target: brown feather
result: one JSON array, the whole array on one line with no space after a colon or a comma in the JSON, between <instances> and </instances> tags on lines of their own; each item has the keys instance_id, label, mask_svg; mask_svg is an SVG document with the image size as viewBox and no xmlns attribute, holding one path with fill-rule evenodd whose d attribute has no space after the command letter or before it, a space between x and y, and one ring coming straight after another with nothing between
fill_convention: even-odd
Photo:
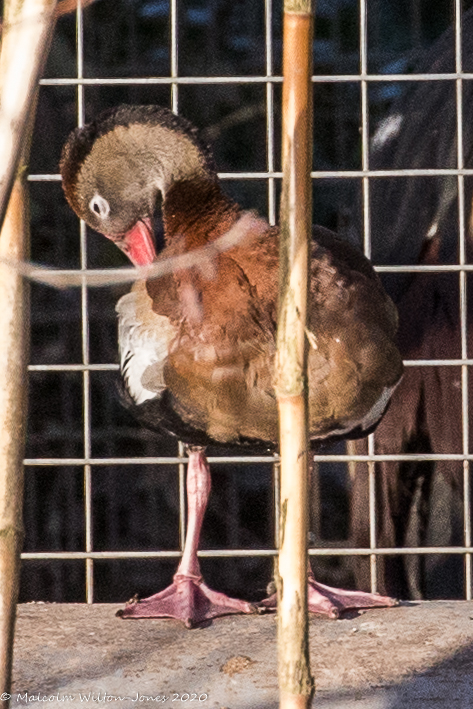
<instances>
[{"instance_id":1,"label":"brown feather","mask_svg":"<svg viewBox=\"0 0 473 709\"><path fill-rule=\"evenodd\" d=\"M235 247L218 256L215 278L206 280L195 268L174 274L174 289L160 279L148 282L147 287L155 313L170 315L179 325L179 333L172 345L164 376L178 413L187 423L203 428L217 441L230 441L240 436L276 441L278 433L277 408L272 386L275 342L278 266L278 230L269 226L263 234L251 234ZM352 248L321 228L316 228L311 267L309 329L315 339L317 349L311 347L309 356L310 428L312 437L325 437L335 430L351 427L375 405L385 387L393 387L401 375L401 361L393 340L396 328L395 310L368 262ZM194 179L174 184L163 206L167 246L160 258L198 248L217 238L232 226L239 214L239 208L225 196L214 181ZM169 303L175 297L179 303L177 311L171 315Z\"/></svg>"}]
</instances>

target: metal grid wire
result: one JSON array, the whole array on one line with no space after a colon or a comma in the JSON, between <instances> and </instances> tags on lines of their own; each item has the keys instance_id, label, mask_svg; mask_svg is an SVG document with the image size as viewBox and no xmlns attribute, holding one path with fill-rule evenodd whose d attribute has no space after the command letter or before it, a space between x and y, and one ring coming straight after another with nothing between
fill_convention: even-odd
<instances>
[{"instance_id":1,"label":"metal grid wire","mask_svg":"<svg viewBox=\"0 0 473 709\"><path fill-rule=\"evenodd\" d=\"M462 73L461 0L455 0L455 73L389 74L368 73L367 0L360 0L360 74L315 75L314 83L359 83L361 95L361 137L362 161L360 170L317 170L312 173L313 179L362 178L363 240L365 255L371 255L370 202L370 180L375 177L456 176L458 183L458 211L459 259L457 264L377 266L379 272L407 273L420 272L458 272L460 288L461 354L460 359L418 359L405 361L406 367L461 366L462 416L462 454L375 454L374 433L369 438L367 455L326 454L313 456L316 462L365 462L369 466L370 547L358 548L343 546L310 549L311 556L369 556L372 591L376 590L378 556L386 555L457 554L465 557L465 599L471 599L471 498L469 468L473 455L469 450L468 366L473 364L467 350L467 272L473 271L473 265L466 263L464 203L464 176L473 175L473 169L466 169L463 164L462 82L473 79L473 73ZM185 449L180 443L176 457L92 457L91 435L91 372L118 370L117 364L91 364L89 356L89 312L88 289L84 284L81 290L81 328L82 362L78 364L36 364L29 367L30 372L81 372L83 393L83 456L71 458L29 458L24 461L27 466L82 467L85 493L85 547L83 551L24 552L21 558L54 561L67 559L86 560L86 597L88 604L94 601L94 559L179 558L185 539ZM455 81L457 122L456 169L432 169L369 170L369 114L368 91L370 82L405 82L420 81ZM464 544L460 546L399 547L377 548L375 463L383 461L442 461L463 461ZM179 478L179 501L180 551L94 551L93 537L92 468L96 466L144 465L176 465ZM181 85L262 84L266 90L267 169L263 171L220 173L221 180L265 180L267 185L269 222L276 222L276 181L283 176L275 168L274 89L283 79L273 74L272 0L265 0L265 74L260 76L183 76L179 74L178 0L170 0L170 48L171 68L169 77L123 78L83 78L84 39L83 14L79 0L77 11L77 77L42 79L41 86L69 86L77 89L77 126L84 123L84 87L120 85L165 85L170 87L172 111L179 113L179 89ZM209 458L209 463L270 463L274 469L275 541L278 537L279 504L278 491L278 456L222 456ZM269 549L213 549L199 551L200 557L277 556L277 548ZM80 269L87 270L86 226L80 223ZM58 174L33 174L28 177L31 182L60 181Z\"/></svg>"}]
</instances>

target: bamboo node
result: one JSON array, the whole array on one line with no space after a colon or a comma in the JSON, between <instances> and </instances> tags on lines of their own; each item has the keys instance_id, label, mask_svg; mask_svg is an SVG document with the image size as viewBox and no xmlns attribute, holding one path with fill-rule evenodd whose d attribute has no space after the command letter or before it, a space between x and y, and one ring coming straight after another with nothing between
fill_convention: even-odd
<instances>
[{"instance_id":1,"label":"bamboo node","mask_svg":"<svg viewBox=\"0 0 473 709\"><path fill-rule=\"evenodd\" d=\"M285 0L284 5L284 12L286 13L309 14L309 15L313 13L313 4L312 0Z\"/></svg>"},{"instance_id":2,"label":"bamboo node","mask_svg":"<svg viewBox=\"0 0 473 709\"><path fill-rule=\"evenodd\" d=\"M22 528L16 527L14 525L10 525L0 530L0 539L5 539L18 537L19 539L23 539L24 535L24 531Z\"/></svg>"}]
</instances>

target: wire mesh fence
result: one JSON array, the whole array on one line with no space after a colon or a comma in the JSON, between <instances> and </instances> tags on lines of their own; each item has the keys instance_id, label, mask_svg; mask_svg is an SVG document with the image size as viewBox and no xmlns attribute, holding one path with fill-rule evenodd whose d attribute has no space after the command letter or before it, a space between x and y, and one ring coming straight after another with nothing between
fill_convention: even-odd
<instances>
[{"instance_id":1,"label":"wire mesh fence","mask_svg":"<svg viewBox=\"0 0 473 709\"><path fill-rule=\"evenodd\" d=\"M407 371L430 370L440 381L445 370L455 374L443 405L449 416L448 397L460 396L460 407L453 406L452 425L460 431L459 449L448 438L436 445L422 421L396 446L383 445L383 432L370 436L368 443L317 451L318 473L313 475L311 555L321 579L368 585L374 590L391 590L388 559L402 559L408 579L405 594L430 596L419 558L433 559L432 575L455 578L454 583L435 587L431 595L471 598L471 527L468 369L473 360L468 341L468 274L473 269L468 250L473 144L465 123L469 115L468 88L473 76L473 56L463 20L471 3L444 0L432 12L422 0L394 5L381 0L318 2L316 28L314 90L315 102L314 219L364 247L397 303L415 286L415 278L447 279L455 310L453 331L436 331L438 343L450 337L451 349L412 350L405 360ZM119 406L114 390L118 369L114 304L124 289L58 291L32 286L32 351L25 515L27 531L21 600L115 601L154 590L168 582L185 541L185 452L182 445L140 429ZM272 0L256 5L250 2L152 0L141 2L103 0L60 20L46 73L42 80L29 179L32 199L32 258L55 267L84 269L123 265L122 256L76 221L62 198L57 169L60 148L70 130L115 103L160 103L196 122L214 147L226 190L245 207L258 208L275 224L280 183L281 8ZM214 494L204 528L203 566L227 592L263 595L277 551L278 489L277 456L238 456L212 455ZM396 121L396 106L408 106L409 95L423 84L443 101L442 87L451 87L450 110L455 130L448 140L437 126L439 146L448 143L439 159L417 159L423 136L412 141L401 162L382 153L389 141L413 130L405 113ZM454 235L440 238L451 250L430 261L424 257L425 245L443 230ZM436 51L435 39L453 22L449 41ZM400 188L383 204L382 186L396 183ZM397 423L403 429L413 407L408 400ZM419 124L428 125L428 104L418 106ZM386 510L384 489L403 503ZM417 65L427 45L434 45L434 58ZM356 564L359 558L369 561L368 582ZM395 231L403 213L412 230ZM417 405L415 416L429 419L429 408ZM399 246L401 237L413 246L409 252ZM361 478L363 489L357 497L354 480ZM422 323L421 300L415 322ZM383 534L390 519L394 533ZM421 381L419 398L428 398ZM448 57L437 65L439 51ZM441 466L458 466L448 473Z\"/></svg>"}]
</instances>

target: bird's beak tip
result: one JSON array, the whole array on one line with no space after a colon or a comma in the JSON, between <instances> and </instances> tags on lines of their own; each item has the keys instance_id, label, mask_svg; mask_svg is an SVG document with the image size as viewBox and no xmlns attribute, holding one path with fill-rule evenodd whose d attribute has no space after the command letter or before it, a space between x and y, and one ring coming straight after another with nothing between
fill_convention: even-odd
<instances>
[{"instance_id":1,"label":"bird's beak tip","mask_svg":"<svg viewBox=\"0 0 473 709\"><path fill-rule=\"evenodd\" d=\"M118 236L114 235L105 235L110 239L125 253L135 266L144 266L152 264L156 257L156 252L154 243L153 226L150 218L146 217L138 221L126 234Z\"/></svg>"}]
</instances>

